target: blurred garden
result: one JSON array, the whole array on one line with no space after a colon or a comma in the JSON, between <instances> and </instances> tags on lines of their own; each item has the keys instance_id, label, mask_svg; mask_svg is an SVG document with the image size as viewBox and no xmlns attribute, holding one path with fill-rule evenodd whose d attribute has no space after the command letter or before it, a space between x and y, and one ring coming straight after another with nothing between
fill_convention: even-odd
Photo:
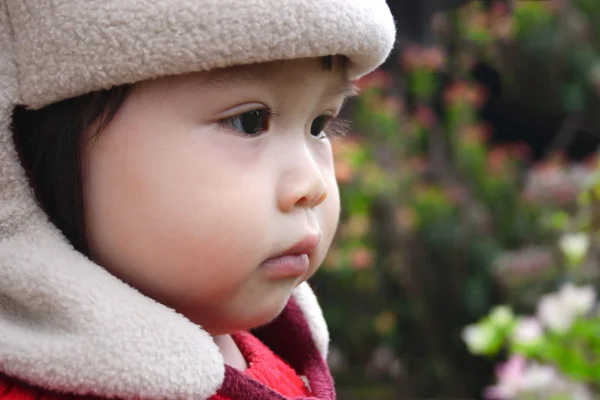
<instances>
[{"instance_id":1,"label":"blurred garden","mask_svg":"<svg viewBox=\"0 0 600 400\"><path fill-rule=\"evenodd\" d=\"M387 399L600 399L600 311L596 304L600 280L600 159L596 156L600 129L600 0L518 1L454 1L461 4L427 14L427 36L418 40L399 38L396 52L384 67L360 80L361 95L347 105L346 116L353 121L352 135L333 139L343 210L337 237L321 270L311 282L323 306L333 340L329 360L342 400Z\"/></svg>"}]
</instances>

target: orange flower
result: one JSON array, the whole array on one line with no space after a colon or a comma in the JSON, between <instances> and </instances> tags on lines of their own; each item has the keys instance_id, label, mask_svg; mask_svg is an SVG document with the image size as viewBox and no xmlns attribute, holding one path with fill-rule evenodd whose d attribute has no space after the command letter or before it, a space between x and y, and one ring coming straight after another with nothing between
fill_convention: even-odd
<instances>
[{"instance_id":1,"label":"orange flower","mask_svg":"<svg viewBox=\"0 0 600 400\"><path fill-rule=\"evenodd\" d=\"M466 93L466 101L471 104L477 107L482 107L485 103L488 97L487 90L484 86L480 85L470 85Z\"/></svg>"},{"instance_id":2,"label":"orange flower","mask_svg":"<svg viewBox=\"0 0 600 400\"><path fill-rule=\"evenodd\" d=\"M356 140L348 137L339 138L341 137L335 137L331 142L333 154L336 160L344 159L357 151L359 151L361 147L360 143Z\"/></svg>"},{"instance_id":3,"label":"orange flower","mask_svg":"<svg viewBox=\"0 0 600 400\"><path fill-rule=\"evenodd\" d=\"M429 129L433 127L437 122L437 118L434 112L429 107L423 106L419 106L415 112L415 118L420 125L425 128Z\"/></svg>"},{"instance_id":4,"label":"orange flower","mask_svg":"<svg viewBox=\"0 0 600 400\"><path fill-rule=\"evenodd\" d=\"M404 109L404 102L400 99L398 97L390 96L383 101L382 105L382 109L386 112L393 115L397 115L401 114Z\"/></svg>"},{"instance_id":5,"label":"orange flower","mask_svg":"<svg viewBox=\"0 0 600 400\"><path fill-rule=\"evenodd\" d=\"M403 50L400 55L400 62L404 69L409 71L419 67L421 62L420 57L420 51L419 47L413 45L409 45Z\"/></svg>"},{"instance_id":6,"label":"orange flower","mask_svg":"<svg viewBox=\"0 0 600 400\"><path fill-rule=\"evenodd\" d=\"M480 85L470 85L463 81L459 81L447 89L444 94L444 100L447 105L453 105L462 103L466 103L476 107L480 107L485 104L487 97L486 89Z\"/></svg>"},{"instance_id":7,"label":"orange flower","mask_svg":"<svg viewBox=\"0 0 600 400\"><path fill-rule=\"evenodd\" d=\"M420 68L424 68L431 71L436 71L442 69L446 63L446 55L441 47L436 46L434 47L426 47L426 48L413 45L409 45L403 50L400 56L400 62L405 70L410 71Z\"/></svg>"},{"instance_id":8,"label":"orange flower","mask_svg":"<svg viewBox=\"0 0 600 400\"><path fill-rule=\"evenodd\" d=\"M507 149L504 147L494 147L490 152L488 156L488 167L491 173L498 173L503 171L509 158Z\"/></svg>"},{"instance_id":9,"label":"orange flower","mask_svg":"<svg viewBox=\"0 0 600 400\"><path fill-rule=\"evenodd\" d=\"M478 124L476 125L472 125L465 127L461 130L460 135L461 139L466 143L471 144L484 144L490 139L491 133L492 128L487 124Z\"/></svg>"},{"instance_id":10,"label":"orange flower","mask_svg":"<svg viewBox=\"0 0 600 400\"><path fill-rule=\"evenodd\" d=\"M392 80L388 73L381 69L377 69L358 80L356 83L357 88L361 91L370 89L374 88L379 89L385 89L391 85Z\"/></svg>"},{"instance_id":11,"label":"orange flower","mask_svg":"<svg viewBox=\"0 0 600 400\"><path fill-rule=\"evenodd\" d=\"M514 143L507 146L509 154L513 157L522 160L529 158L531 152L530 151L530 147L525 143L520 142L518 143Z\"/></svg>"},{"instance_id":12,"label":"orange flower","mask_svg":"<svg viewBox=\"0 0 600 400\"><path fill-rule=\"evenodd\" d=\"M421 58L424 65L427 69L434 71L442 69L446 63L446 56L442 48L438 47L428 47L430 48L423 49L421 53Z\"/></svg>"},{"instance_id":13,"label":"orange flower","mask_svg":"<svg viewBox=\"0 0 600 400\"><path fill-rule=\"evenodd\" d=\"M444 95L444 100L447 105L451 105L456 104L460 102L464 99L467 88L467 83L463 81L458 81L446 89Z\"/></svg>"},{"instance_id":14,"label":"orange flower","mask_svg":"<svg viewBox=\"0 0 600 400\"><path fill-rule=\"evenodd\" d=\"M346 160L338 160L335 164L335 174L338 184L345 184L350 182L353 176L353 169L350 163Z\"/></svg>"},{"instance_id":15,"label":"orange flower","mask_svg":"<svg viewBox=\"0 0 600 400\"><path fill-rule=\"evenodd\" d=\"M351 263L355 269L360 270L368 269L373 266L374 258L373 252L369 249L365 247L357 247L351 251L350 255L350 259Z\"/></svg>"}]
</instances>

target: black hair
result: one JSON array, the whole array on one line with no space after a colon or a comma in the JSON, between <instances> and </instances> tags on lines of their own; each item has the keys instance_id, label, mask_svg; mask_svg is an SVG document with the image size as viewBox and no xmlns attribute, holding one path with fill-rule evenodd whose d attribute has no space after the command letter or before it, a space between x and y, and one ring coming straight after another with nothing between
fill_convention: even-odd
<instances>
[{"instance_id":1,"label":"black hair","mask_svg":"<svg viewBox=\"0 0 600 400\"><path fill-rule=\"evenodd\" d=\"M12 118L12 129L15 145L35 196L38 203L48 216L51 222L59 228L76 250L88 255L89 250L87 240L84 213L82 165L82 149L84 132L97 122L97 128L91 138L94 139L114 117L131 89L130 84L90 93L58 102L36 110L30 110L23 106L15 107Z\"/></svg>"},{"instance_id":2,"label":"black hair","mask_svg":"<svg viewBox=\"0 0 600 400\"><path fill-rule=\"evenodd\" d=\"M76 249L85 255L89 255L84 209L82 150L84 134L94 124L98 124L91 139L95 139L112 120L132 89L133 85L122 85L57 102L33 111L23 106L17 106L14 110L12 118L12 129L15 145L37 201L52 222L65 236ZM349 59L341 56L322 57L322 67L327 71L338 70L345 74Z\"/></svg>"},{"instance_id":3,"label":"black hair","mask_svg":"<svg viewBox=\"0 0 600 400\"><path fill-rule=\"evenodd\" d=\"M328 72L332 72L336 66L344 73L345 73L349 61L347 57L343 56L334 57L332 56L326 56L321 59L323 69Z\"/></svg>"}]
</instances>

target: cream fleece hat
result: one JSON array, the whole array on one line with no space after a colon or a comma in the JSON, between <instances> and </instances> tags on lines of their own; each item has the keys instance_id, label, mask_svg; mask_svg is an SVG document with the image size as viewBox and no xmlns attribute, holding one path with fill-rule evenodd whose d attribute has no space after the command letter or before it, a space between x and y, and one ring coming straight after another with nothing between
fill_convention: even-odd
<instances>
[{"instance_id":1,"label":"cream fleece hat","mask_svg":"<svg viewBox=\"0 0 600 400\"><path fill-rule=\"evenodd\" d=\"M91 389L108 397L157 399L167 398L208 399L224 381L224 362L215 344L204 330L180 315L137 292L76 251L37 206L14 147L10 127L13 108L20 103L35 108L95 90L172 74L179 74L243 64L295 58L346 55L350 60L349 76L354 79L378 67L389 54L395 39L394 21L384 0L0 0L0 372L55 390L83 393ZM304 283L294 292L294 299L304 314L313 337L322 355L326 357L329 337L322 313L310 288Z\"/></svg>"},{"instance_id":2,"label":"cream fleece hat","mask_svg":"<svg viewBox=\"0 0 600 400\"><path fill-rule=\"evenodd\" d=\"M384 0L52 0L3 0L8 10L22 103L36 107L113 85L133 82L164 75L178 74L235 65L286 59L344 54L351 59L350 78L356 78L375 68L384 61L393 46L395 29L392 17Z\"/></svg>"}]
</instances>

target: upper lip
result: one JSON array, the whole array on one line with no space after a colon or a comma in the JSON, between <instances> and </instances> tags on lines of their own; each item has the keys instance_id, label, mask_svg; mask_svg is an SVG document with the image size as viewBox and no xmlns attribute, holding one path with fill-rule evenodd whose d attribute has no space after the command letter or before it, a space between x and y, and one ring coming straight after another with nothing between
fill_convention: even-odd
<instances>
[{"instance_id":1,"label":"upper lip","mask_svg":"<svg viewBox=\"0 0 600 400\"><path fill-rule=\"evenodd\" d=\"M272 258L276 258L291 255L298 255L305 254L309 255L315 250L319 243L321 238L321 234L309 234L292 246L283 252Z\"/></svg>"}]
</instances>

